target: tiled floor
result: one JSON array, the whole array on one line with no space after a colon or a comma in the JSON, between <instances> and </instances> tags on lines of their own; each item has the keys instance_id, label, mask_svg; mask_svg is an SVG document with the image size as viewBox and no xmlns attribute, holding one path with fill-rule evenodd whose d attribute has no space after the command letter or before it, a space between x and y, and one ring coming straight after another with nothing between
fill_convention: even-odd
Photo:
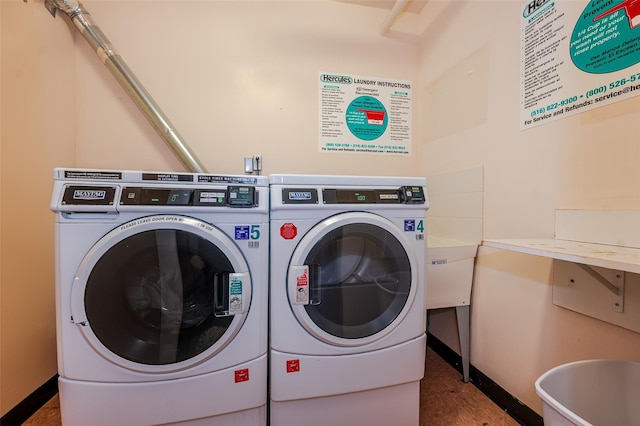
<instances>
[{"instance_id":1,"label":"tiled floor","mask_svg":"<svg viewBox=\"0 0 640 426\"><path fill-rule=\"evenodd\" d=\"M497 406L471 383L462 383L461 374L451 367L429 348L427 354L425 378L421 381L421 393L420 426L518 426L517 422ZM60 426L59 402L56 396L29 419L23 426Z\"/></svg>"},{"instance_id":2,"label":"tiled floor","mask_svg":"<svg viewBox=\"0 0 640 426\"><path fill-rule=\"evenodd\" d=\"M463 383L461 374L449 365L432 350L428 348L426 363L425 376L421 383L420 426L518 426L519 424L503 410L495 404L484 394L471 383Z\"/></svg>"}]
</instances>

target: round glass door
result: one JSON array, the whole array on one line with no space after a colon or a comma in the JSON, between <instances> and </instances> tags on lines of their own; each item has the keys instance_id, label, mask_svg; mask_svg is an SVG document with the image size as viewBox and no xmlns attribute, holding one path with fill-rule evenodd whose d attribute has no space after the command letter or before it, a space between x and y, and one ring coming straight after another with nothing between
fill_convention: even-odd
<instances>
[{"instance_id":1,"label":"round glass door","mask_svg":"<svg viewBox=\"0 0 640 426\"><path fill-rule=\"evenodd\" d=\"M415 276L412 260L407 251L407 240L389 220L367 213L346 213L320 223L303 238L294 254L291 271L302 270L308 285L308 299L301 303L291 302L298 318L308 331L325 341L347 345L361 344L383 337L404 316L413 299ZM290 277L290 288L297 285L299 292L300 274L294 272ZM297 293L291 289L290 296Z\"/></svg>"},{"instance_id":2,"label":"round glass door","mask_svg":"<svg viewBox=\"0 0 640 426\"><path fill-rule=\"evenodd\" d=\"M232 241L216 228L194 219L177 216L156 216L153 223L140 220L121 226L105 236L90 252L81 266L71 295L78 303L72 306L75 322L83 325L82 329L103 355L122 364L174 369L178 365L210 356L225 345L238 329L248 307L250 285L246 263Z\"/></svg>"}]
</instances>

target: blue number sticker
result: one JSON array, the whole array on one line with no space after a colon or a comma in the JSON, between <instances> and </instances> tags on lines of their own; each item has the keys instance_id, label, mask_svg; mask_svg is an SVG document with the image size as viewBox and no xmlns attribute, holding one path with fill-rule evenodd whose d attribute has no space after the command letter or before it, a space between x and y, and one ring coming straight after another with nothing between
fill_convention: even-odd
<instances>
[{"instance_id":1,"label":"blue number sticker","mask_svg":"<svg viewBox=\"0 0 640 426\"><path fill-rule=\"evenodd\" d=\"M242 226L235 226L235 237L234 235L235 240L249 240L250 236L250 228L247 224Z\"/></svg>"},{"instance_id":2,"label":"blue number sticker","mask_svg":"<svg viewBox=\"0 0 640 426\"><path fill-rule=\"evenodd\" d=\"M405 219L404 222L404 231L407 232L415 232L415 220L413 219Z\"/></svg>"}]
</instances>

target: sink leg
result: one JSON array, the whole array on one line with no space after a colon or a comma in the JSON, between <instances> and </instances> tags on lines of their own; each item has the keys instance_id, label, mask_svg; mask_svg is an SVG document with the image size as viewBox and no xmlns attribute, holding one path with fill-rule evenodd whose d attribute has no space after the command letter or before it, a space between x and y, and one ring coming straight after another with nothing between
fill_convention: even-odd
<instances>
[{"instance_id":1,"label":"sink leg","mask_svg":"<svg viewBox=\"0 0 640 426\"><path fill-rule=\"evenodd\" d=\"M470 356L470 305L464 305L462 306L456 306L456 313L461 352L463 372L463 382L468 383L470 380L469 372Z\"/></svg>"}]
</instances>

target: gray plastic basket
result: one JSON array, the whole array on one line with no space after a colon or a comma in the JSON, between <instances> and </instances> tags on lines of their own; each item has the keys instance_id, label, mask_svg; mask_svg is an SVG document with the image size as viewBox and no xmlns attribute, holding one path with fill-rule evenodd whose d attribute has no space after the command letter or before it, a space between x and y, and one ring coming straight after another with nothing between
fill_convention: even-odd
<instances>
[{"instance_id":1,"label":"gray plastic basket","mask_svg":"<svg viewBox=\"0 0 640 426\"><path fill-rule=\"evenodd\" d=\"M640 363L622 360L587 360L561 365L548 371L538 378L535 384L536 391L543 401L543 416L545 426L640 426Z\"/></svg>"}]
</instances>

